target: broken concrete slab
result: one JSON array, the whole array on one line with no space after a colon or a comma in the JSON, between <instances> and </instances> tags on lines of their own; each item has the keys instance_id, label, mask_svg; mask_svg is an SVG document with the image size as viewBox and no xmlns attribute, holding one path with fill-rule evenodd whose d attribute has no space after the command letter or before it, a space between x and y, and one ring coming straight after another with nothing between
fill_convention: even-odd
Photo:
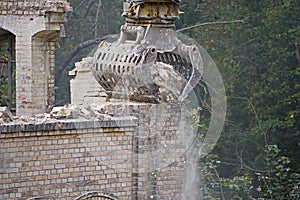
<instances>
[{"instance_id":1,"label":"broken concrete slab","mask_svg":"<svg viewBox=\"0 0 300 200\"><path fill-rule=\"evenodd\" d=\"M86 104L78 106L71 105L56 107L54 107L50 113L50 118L57 119L79 119L77 118L86 119L99 119L106 120L111 119L112 116L108 115L107 109L106 105L98 104L90 103L92 104Z\"/></svg>"},{"instance_id":2,"label":"broken concrete slab","mask_svg":"<svg viewBox=\"0 0 300 200\"><path fill-rule=\"evenodd\" d=\"M13 115L7 107L0 107L0 124L3 123L12 122L14 119Z\"/></svg>"}]
</instances>

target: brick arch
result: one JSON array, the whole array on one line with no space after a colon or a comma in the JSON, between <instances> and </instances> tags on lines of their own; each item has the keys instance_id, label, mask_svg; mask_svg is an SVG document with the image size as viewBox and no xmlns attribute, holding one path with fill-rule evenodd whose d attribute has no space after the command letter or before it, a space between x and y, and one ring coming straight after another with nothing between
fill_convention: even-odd
<instances>
[{"instance_id":1,"label":"brick arch","mask_svg":"<svg viewBox=\"0 0 300 200\"><path fill-rule=\"evenodd\" d=\"M15 36L15 34L9 29L3 26L0 26L0 35L5 34L11 34Z\"/></svg>"},{"instance_id":2,"label":"brick arch","mask_svg":"<svg viewBox=\"0 0 300 200\"><path fill-rule=\"evenodd\" d=\"M55 40L60 38L61 37L65 37L65 31L63 25L60 30L40 30L36 32L32 35L33 38L37 37L46 38L49 40Z\"/></svg>"},{"instance_id":3,"label":"brick arch","mask_svg":"<svg viewBox=\"0 0 300 200\"><path fill-rule=\"evenodd\" d=\"M1 30L6 31L15 35L16 35L16 31L14 26L13 28L11 24L6 21L10 21L9 20L11 21L11 19L10 19L6 16L0 15L0 23L1 21L0 29L3 29Z\"/></svg>"},{"instance_id":4,"label":"brick arch","mask_svg":"<svg viewBox=\"0 0 300 200\"><path fill-rule=\"evenodd\" d=\"M37 196L39 197L33 197L25 200L53 200L49 198L44 196Z\"/></svg>"},{"instance_id":5,"label":"brick arch","mask_svg":"<svg viewBox=\"0 0 300 200\"><path fill-rule=\"evenodd\" d=\"M101 192L93 191L94 192L89 192L79 196L80 197L78 197L73 200L117 200L117 198L107 194L105 194Z\"/></svg>"}]
</instances>

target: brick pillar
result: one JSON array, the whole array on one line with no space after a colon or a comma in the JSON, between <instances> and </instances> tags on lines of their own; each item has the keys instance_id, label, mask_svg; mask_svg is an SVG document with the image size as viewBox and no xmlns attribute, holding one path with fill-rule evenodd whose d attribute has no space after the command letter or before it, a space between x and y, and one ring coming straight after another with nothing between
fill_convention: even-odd
<instances>
[{"instance_id":1,"label":"brick pillar","mask_svg":"<svg viewBox=\"0 0 300 200\"><path fill-rule=\"evenodd\" d=\"M32 39L32 54L34 55L34 59L32 61L32 65L35 67L32 71L32 75L31 94L32 100L32 104L35 105L30 109L31 114L47 112L53 104L54 94L54 83L50 88L49 82L51 82L51 77L54 76L54 72L51 68L51 60L54 60L54 53L48 45L47 37L34 36Z\"/></svg>"},{"instance_id":2,"label":"brick pillar","mask_svg":"<svg viewBox=\"0 0 300 200\"><path fill-rule=\"evenodd\" d=\"M54 105L55 99L55 42L54 40L50 40L47 44L47 50L46 50L49 61L49 73L47 77L48 83L47 81L48 87L48 103L47 112L50 111L52 105Z\"/></svg>"},{"instance_id":3,"label":"brick pillar","mask_svg":"<svg viewBox=\"0 0 300 200\"><path fill-rule=\"evenodd\" d=\"M49 111L54 102L54 67L55 63L54 50L54 42L48 42L48 37L30 36L16 36L16 116L27 115L33 115L39 113L43 113Z\"/></svg>"},{"instance_id":4,"label":"brick pillar","mask_svg":"<svg viewBox=\"0 0 300 200\"><path fill-rule=\"evenodd\" d=\"M16 38L16 114L19 115L27 115L32 114L30 111L31 106L32 102L31 90L32 80L32 41L31 36L21 36L17 35Z\"/></svg>"}]
</instances>

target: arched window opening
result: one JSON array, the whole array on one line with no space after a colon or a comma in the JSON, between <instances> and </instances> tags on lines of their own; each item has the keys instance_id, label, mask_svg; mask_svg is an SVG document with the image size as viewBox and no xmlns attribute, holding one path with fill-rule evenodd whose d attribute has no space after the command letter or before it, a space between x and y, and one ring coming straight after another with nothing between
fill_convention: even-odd
<instances>
[{"instance_id":1,"label":"arched window opening","mask_svg":"<svg viewBox=\"0 0 300 200\"><path fill-rule=\"evenodd\" d=\"M93 192L89 192L82 195L74 199L75 200L117 200L117 198L112 196L108 194L106 194L99 192L95 191Z\"/></svg>"},{"instance_id":2,"label":"arched window opening","mask_svg":"<svg viewBox=\"0 0 300 200\"><path fill-rule=\"evenodd\" d=\"M3 29L0 29L0 106L7 106L14 114L16 107L16 98L15 77L16 71L15 50L15 35Z\"/></svg>"}]
</instances>

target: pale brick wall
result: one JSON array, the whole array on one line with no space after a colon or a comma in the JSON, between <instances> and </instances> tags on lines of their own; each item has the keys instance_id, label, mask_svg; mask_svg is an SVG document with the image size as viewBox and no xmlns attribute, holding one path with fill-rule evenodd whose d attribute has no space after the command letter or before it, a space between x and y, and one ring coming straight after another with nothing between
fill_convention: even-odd
<instances>
[{"instance_id":1,"label":"pale brick wall","mask_svg":"<svg viewBox=\"0 0 300 200\"><path fill-rule=\"evenodd\" d=\"M0 3L0 15L45 15L45 12L60 12L62 13L66 11L66 9L69 9L70 5L64 0L53 0L49 1L43 0L1 0Z\"/></svg>"},{"instance_id":2,"label":"pale brick wall","mask_svg":"<svg viewBox=\"0 0 300 200\"><path fill-rule=\"evenodd\" d=\"M35 106L31 108L33 113L38 113L49 112L54 102L54 78L55 56L54 52L55 48L54 46L54 42L48 42L47 39L48 38L36 36L32 38L32 50L33 54L32 65L34 66L31 77L32 81L32 86L31 90L33 91L31 102Z\"/></svg>"},{"instance_id":3,"label":"pale brick wall","mask_svg":"<svg viewBox=\"0 0 300 200\"><path fill-rule=\"evenodd\" d=\"M66 0L54 0L50 1L46 0L0 0L0 28L10 32L11 34L15 35L16 45L16 113L18 116L23 115L32 115L49 111L49 108L53 105L54 99L54 65L55 61L54 54L55 47L54 43L56 39L62 36L63 32L63 24L66 19L66 13L72 9Z\"/></svg>"},{"instance_id":4,"label":"pale brick wall","mask_svg":"<svg viewBox=\"0 0 300 200\"><path fill-rule=\"evenodd\" d=\"M132 139L134 128L132 121L125 120L117 121L114 121L49 122L42 124L28 124L6 125L0 126L0 178L1 182L0 187L0 199L25 199L37 196L42 196L52 199L72 199L88 191L101 191L105 193L110 193L124 200L131 196L132 181L131 172L131 162L124 162L131 160L132 143ZM109 161L102 158L106 156L109 156ZM118 122L118 127L113 127Z\"/></svg>"},{"instance_id":5,"label":"pale brick wall","mask_svg":"<svg viewBox=\"0 0 300 200\"><path fill-rule=\"evenodd\" d=\"M113 103L108 103L108 113L115 116L129 115L137 118L137 126L134 133L133 142L133 156L132 161L133 165L132 174L133 179L132 198L134 199L179 200L183 200L186 155L185 154L186 149L183 140L184 135L181 128L183 116L182 105L178 103L160 104L135 103L131 102L126 103L122 102L117 102Z\"/></svg>"},{"instance_id":6,"label":"pale brick wall","mask_svg":"<svg viewBox=\"0 0 300 200\"><path fill-rule=\"evenodd\" d=\"M71 104L74 105L79 106L81 105L94 103L97 104L101 104L107 98L103 97L101 99L100 95L104 90L99 84L94 77L91 68L92 63L93 65L93 57L87 57L82 60L82 61L75 63L76 68L69 72L69 75L74 76L74 78L70 80L70 84Z\"/></svg>"},{"instance_id":7,"label":"pale brick wall","mask_svg":"<svg viewBox=\"0 0 300 200\"><path fill-rule=\"evenodd\" d=\"M179 200L183 199L185 164L186 159L180 126L182 115L180 104L163 104L159 105L151 104L115 102L106 104L108 114L113 115L116 120L102 121L85 121L75 120L67 121L10 125L0 125L0 181L0 199L24 199L36 196L44 196L54 199L72 199L88 191L98 191L111 194L119 199L129 199L136 200L145 199L168 200Z\"/></svg>"},{"instance_id":8,"label":"pale brick wall","mask_svg":"<svg viewBox=\"0 0 300 200\"><path fill-rule=\"evenodd\" d=\"M54 105L55 99L55 40L48 40L47 43L47 54L49 57L49 73L47 77L47 81L48 87L47 86L48 92L48 97L47 111Z\"/></svg>"}]
</instances>

